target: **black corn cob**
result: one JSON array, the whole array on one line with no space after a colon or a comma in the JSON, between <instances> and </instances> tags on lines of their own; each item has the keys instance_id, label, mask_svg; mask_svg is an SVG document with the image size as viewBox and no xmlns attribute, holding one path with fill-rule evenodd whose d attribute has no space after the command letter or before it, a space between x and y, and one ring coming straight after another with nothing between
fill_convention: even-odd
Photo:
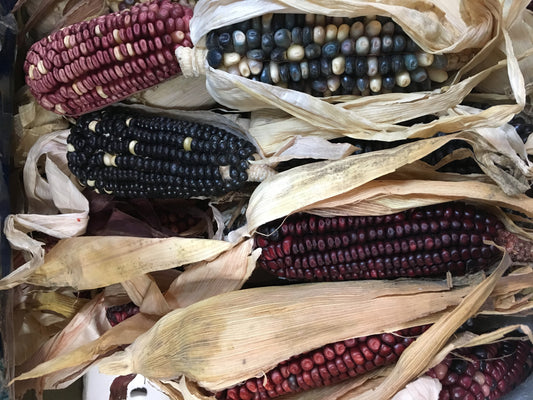
<instances>
[{"instance_id":1,"label":"black corn cob","mask_svg":"<svg viewBox=\"0 0 533 400\"><path fill-rule=\"evenodd\" d=\"M248 180L249 162L255 152L255 148L251 143L215 126L193 122L162 117L143 116L136 113L108 109L85 115L78 119L68 138L68 152L67 156L69 168L82 184L103 193L113 194L117 197L126 198L142 197L151 198L186 198L203 196L210 197L219 196L233 190L239 189Z\"/></svg>"},{"instance_id":2,"label":"black corn cob","mask_svg":"<svg viewBox=\"0 0 533 400\"><path fill-rule=\"evenodd\" d=\"M106 308L106 317L110 324L114 326L138 313L139 313L139 307L132 302L126 304L113 306Z\"/></svg>"},{"instance_id":3,"label":"black corn cob","mask_svg":"<svg viewBox=\"0 0 533 400\"><path fill-rule=\"evenodd\" d=\"M301 281L323 281L373 279L388 279L402 277L444 276L448 271L457 276L486 269L500 256L500 251L494 246L483 243L488 240L505 247L515 261L527 261L532 259L533 252L531 244L506 231L503 225L495 216L475 207L456 202L411 209L391 215L354 217L320 217L308 214L295 214L282 221L275 221L260 228L255 236L255 245L263 250L257 262L260 267L279 277Z\"/></svg>"},{"instance_id":4,"label":"black corn cob","mask_svg":"<svg viewBox=\"0 0 533 400\"><path fill-rule=\"evenodd\" d=\"M456 350L453 354L448 355L441 363L430 370L427 375L439 379L443 386L439 396L439 400L450 400L454 399L469 400L496 400L512 390L527 378L533 369L533 348L530 341L505 340L497 343Z\"/></svg>"},{"instance_id":5,"label":"black corn cob","mask_svg":"<svg viewBox=\"0 0 533 400\"><path fill-rule=\"evenodd\" d=\"M448 71L456 70L469 59L469 54L435 55L423 52L415 42L392 19L383 17L371 18L336 18L310 14L266 14L261 16L212 31L207 35L206 42L208 51L207 60L211 67L224 69L231 73L269 84L279 85L318 96L345 94L363 95L383 93L394 91L409 92L432 89L448 79Z\"/></svg>"},{"instance_id":6,"label":"black corn cob","mask_svg":"<svg viewBox=\"0 0 533 400\"><path fill-rule=\"evenodd\" d=\"M153 0L148 3L136 4L129 10L102 16L66 27L33 44L27 54L24 66L26 81L32 93L40 104L45 108L60 114L73 115L80 115L119 101L138 91L146 89L180 73L180 67L174 52L176 48L181 46L192 47L189 32L189 21L192 17L192 9L167 0Z\"/></svg>"},{"instance_id":7,"label":"black corn cob","mask_svg":"<svg viewBox=\"0 0 533 400\"><path fill-rule=\"evenodd\" d=\"M238 385L215 394L217 400L264 400L333 384L350 378L355 377L383 366L395 363L403 352L415 339L419 335L429 328L429 325L405 329L395 332L350 339L329 344L315 350L295 356L279 364L259 378L252 378Z\"/></svg>"}]
</instances>

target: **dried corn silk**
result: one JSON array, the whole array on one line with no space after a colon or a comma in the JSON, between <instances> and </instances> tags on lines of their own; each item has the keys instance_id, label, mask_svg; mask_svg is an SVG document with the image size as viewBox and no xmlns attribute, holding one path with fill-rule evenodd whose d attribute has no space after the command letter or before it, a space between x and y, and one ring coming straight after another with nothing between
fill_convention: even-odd
<instances>
[{"instance_id":1,"label":"dried corn silk","mask_svg":"<svg viewBox=\"0 0 533 400\"><path fill-rule=\"evenodd\" d=\"M206 73L208 90L217 101L227 106L243 110L256 110L264 108L278 108L293 115L303 124L320 130L322 134L333 133L338 135L359 132L370 137L374 135L392 135L410 137L437 133L424 124L411 129L397 125L401 121L412 119L420 116L444 111L460 103L474 88L494 71L505 69L506 65L491 64L475 75L468 76L469 72L486 57L497 44L501 42L507 58L507 65L514 97L517 104L503 106L487 121L488 114L458 118L455 122L463 121L478 125L499 126L523 108L525 100L523 78L509 42L504 40L507 34L506 26L500 3L495 1L470 3L466 6L459 1L449 2L445 4L428 1L414 9L389 2L376 4L367 2L303 2L299 1L283 2L250 2L223 0L219 1L200 1L195 8L195 14L191 22L191 36L196 48L178 50L178 56L185 75ZM315 98L303 93L251 80L206 66L205 37L212 30L258 17L262 22L269 13L298 13L326 15L334 17L353 17L363 15L394 16L394 20L424 51L434 54L456 53L470 49L477 49L479 53L462 68L453 84L432 92L392 93L374 96L331 98L332 103ZM511 6L513 12L504 15L510 19L525 8L524 2L516 0ZM453 132L453 121L443 121L439 129L445 132Z\"/></svg>"}]
</instances>

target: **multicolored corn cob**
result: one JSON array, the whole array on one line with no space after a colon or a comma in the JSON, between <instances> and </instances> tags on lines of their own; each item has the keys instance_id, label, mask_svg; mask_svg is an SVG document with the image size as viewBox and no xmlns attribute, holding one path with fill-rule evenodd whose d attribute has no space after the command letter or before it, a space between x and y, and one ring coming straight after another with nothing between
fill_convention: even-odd
<instances>
[{"instance_id":1,"label":"multicolored corn cob","mask_svg":"<svg viewBox=\"0 0 533 400\"><path fill-rule=\"evenodd\" d=\"M430 327L426 325L383 334L350 339L329 344L315 350L295 356L277 366L259 378L252 378L243 383L216 394L216 398L222 400L260 400L275 398L286 394L299 392L333 384L365 373L383 366L395 363L403 352L415 339L419 335Z\"/></svg>"},{"instance_id":2,"label":"multicolored corn cob","mask_svg":"<svg viewBox=\"0 0 533 400\"><path fill-rule=\"evenodd\" d=\"M443 386L439 396L439 400L459 399L464 400L496 400L513 390L516 386L525 380L533 370L533 348L530 341L505 340L497 343L469 348L464 348L456 351L427 373L431 377L439 379Z\"/></svg>"},{"instance_id":3,"label":"multicolored corn cob","mask_svg":"<svg viewBox=\"0 0 533 400\"><path fill-rule=\"evenodd\" d=\"M40 104L45 108L60 114L79 115L119 101L138 91L146 89L180 73L180 68L174 51L179 46L193 47L189 34L189 21L192 17L192 10L169 0L154 0L149 3L142 3L122 12L107 15L66 27L33 44L27 54L24 66L26 81L32 93Z\"/></svg>"},{"instance_id":4,"label":"multicolored corn cob","mask_svg":"<svg viewBox=\"0 0 533 400\"><path fill-rule=\"evenodd\" d=\"M213 197L241 188L249 178L250 166L249 162L256 150L250 142L216 126L162 117L143 116L132 112L107 109L84 115L78 119L68 138L68 165L73 174L77 176L81 184L97 190L123 198L145 197L150 198L185 198L202 196Z\"/></svg>"},{"instance_id":5,"label":"multicolored corn cob","mask_svg":"<svg viewBox=\"0 0 533 400\"><path fill-rule=\"evenodd\" d=\"M120 323L138 313L139 313L139 307L132 302L125 304L121 305L113 306L106 308L106 315L107 319L112 327Z\"/></svg>"},{"instance_id":6,"label":"multicolored corn cob","mask_svg":"<svg viewBox=\"0 0 533 400\"><path fill-rule=\"evenodd\" d=\"M281 278L303 281L323 281L373 279L388 279L402 277L444 276L448 271L457 276L489 268L501 253L497 248L483 241L492 241L506 248L515 261L525 261L533 259L532 244L505 230L503 225L495 216L475 207L456 202L411 209L391 215L354 217L322 217L306 214L296 214L283 221L275 221L260 228L255 236L255 245L263 250L257 262L260 267Z\"/></svg>"},{"instance_id":7,"label":"multicolored corn cob","mask_svg":"<svg viewBox=\"0 0 533 400\"><path fill-rule=\"evenodd\" d=\"M266 14L255 18L211 31L206 37L207 61L211 67L223 69L231 73L269 84L273 84L308 93L314 96L327 96L341 94L368 95L394 91L409 92L432 89L448 79L448 72L457 70L469 60L471 53L435 55L424 52L392 19L383 17L336 18L310 14Z\"/></svg>"}]
</instances>

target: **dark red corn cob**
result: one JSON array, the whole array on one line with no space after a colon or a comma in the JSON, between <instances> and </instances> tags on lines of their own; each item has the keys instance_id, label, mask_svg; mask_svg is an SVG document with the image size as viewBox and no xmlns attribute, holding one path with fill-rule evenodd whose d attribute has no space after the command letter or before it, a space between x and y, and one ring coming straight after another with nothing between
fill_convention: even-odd
<instances>
[{"instance_id":1,"label":"dark red corn cob","mask_svg":"<svg viewBox=\"0 0 533 400\"><path fill-rule=\"evenodd\" d=\"M401 277L442 276L448 271L458 276L488 268L501 254L496 247L484 243L487 239L505 247L515 261L526 261L532 258L531 244L506 231L502 223L493 215L469 205L457 202L412 209L386 216L344 217L324 218L307 214L298 214L289 217L282 223L278 221L265 225L255 237L256 246L262 248L262 253L258 260L258 266L278 276L294 280L319 281L370 279L384 279Z\"/></svg>"},{"instance_id":2,"label":"dark red corn cob","mask_svg":"<svg viewBox=\"0 0 533 400\"><path fill-rule=\"evenodd\" d=\"M529 376L533 368L533 348L530 341L507 340L493 344L461 349L457 351L455 356L450 354L439 364L428 372L429 376L439 379L443 386L439 396L439 400L459 399L464 400L495 400L512 390Z\"/></svg>"},{"instance_id":3,"label":"dark red corn cob","mask_svg":"<svg viewBox=\"0 0 533 400\"><path fill-rule=\"evenodd\" d=\"M395 332L350 339L329 344L315 350L295 356L286 361L281 363L261 377L257 378L252 378L243 383L215 394L217 399L226 400L254 400L275 398L286 394L299 392L336 383L365 373L383 366L395 363L404 350L414 341L416 336L422 334L430 325L424 325Z\"/></svg>"},{"instance_id":4,"label":"dark red corn cob","mask_svg":"<svg viewBox=\"0 0 533 400\"><path fill-rule=\"evenodd\" d=\"M138 313L139 313L139 307L132 302L125 304L121 305L113 306L106 308L106 315L107 319L112 326L114 326Z\"/></svg>"},{"instance_id":5,"label":"dark red corn cob","mask_svg":"<svg viewBox=\"0 0 533 400\"><path fill-rule=\"evenodd\" d=\"M129 10L103 16L66 27L33 44L27 54L24 66L26 81L32 93L43 107L60 114L79 115L119 101L138 91L151 87L179 73L180 68L174 53L175 49L181 46L192 47L189 32L189 21L192 16L192 10L179 4L164 0L153 0L152 2L135 5Z\"/></svg>"}]
</instances>

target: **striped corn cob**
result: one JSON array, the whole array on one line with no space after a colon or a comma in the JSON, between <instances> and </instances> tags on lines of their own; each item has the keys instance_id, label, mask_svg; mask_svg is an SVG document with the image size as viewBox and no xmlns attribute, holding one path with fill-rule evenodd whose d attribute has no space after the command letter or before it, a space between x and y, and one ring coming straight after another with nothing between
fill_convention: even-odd
<instances>
[{"instance_id":1,"label":"striped corn cob","mask_svg":"<svg viewBox=\"0 0 533 400\"><path fill-rule=\"evenodd\" d=\"M533 348L530 341L506 340L498 343L457 350L455 355L448 355L442 362L427 373L431 377L439 379L443 386L439 396L439 400L459 399L464 400L495 400L500 398L526 379L533 369Z\"/></svg>"},{"instance_id":2,"label":"striped corn cob","mask_svg":"<svg viewBox=\"0 0 533 400\"><path fill-rule=\"evenodd\" d=\"M265 83L279 85L318 96L344 94L367 95L394 91L407 92L429 90L448 79L448 72L459 69L469 58L470 54L433 55L423 52L415 42L392 19L383 17L371 18L335 18L311 14L267 14L212 31L206 37L207 61L211 67L224 69L228 72Z\"/></svg>"},{"instance_id":3,"label":"striped corn cob","mask_svg":"<svg viewBox=\"0 0 533 400\"><path fill-rule=\"evenodd\" d=\"M33 95L43 107L60 114L79 115L119 101L138 91L151 87L179 73L180 68L174 53L176 48L182 46L193 47L189 35L189 21L192 16L192 9L166 0L153 0L152 2L135 5L130 10L98 17L94 19L66 27L33 44L27 54L24 66L26 81Z\"/></svg>"},{"instance_id":4,"label":"striped corn cob","mask_svg":"<svg viewBox=\"0 0 533 400\"><path fill-rule=\"evenodd\" d=\"M215 126L163 117L142 116L131 112L109 109L87 114L79 118L68 138L68 165L73 174L77 176L81 184L103 192L123 198L145 197L150 198L185 198L203 196L218 196L242 187L245 182L254 178L254 172L249 163L256 149L251 143Z\"/></svg>"},{"instance_id":5,"label":"striped corn cob","mask_svg":"<svg viewBox=\"0 0 533 400\"><path fill-rule=\"evenodd\" d=\"M487 239L505 247L515 261L527 261L532 259L533 252L532 245L505 230L503 224L492 214L458 202L411 209L387 216L344 217L320 217L307 214L294 214L282 222L276 221L261 227L255 238L255 245L263 250L257 265L278 277L294 280L317 281L371 279L387 279L401 277L442 276L448 271L457 276L488 268L501 253L496 247L484 243Z\"/></svg>"},{"instance_id":6,"label":"striped corn cob","mask_svg":"<svg viewBox=\"0 0 533 400\"><path fill-rule=\"evenodd\" d=\"M217 399L226 400L260 400L275 398L286 394L299 392L336 383L395 362L407 347L414 341L416 336L422 334L430 325L426 325L402 330L392 333L350 339L329 344L315 350L295 356L277 366L259 378L252 378L238 385L215 394Z\"/></svg>"},{"instance_id":7,"label":"striped corn cob","mask_svg":"<svg viewBox=\"0 0 533 400\"><path fill-rule=\"evenodd\" d=\"M121 305L113 306L106 308L106 317L110 324L114 326L138 313L139 313L139 307L132 302L125 304Z\"/></svg>"}]
</instances>

